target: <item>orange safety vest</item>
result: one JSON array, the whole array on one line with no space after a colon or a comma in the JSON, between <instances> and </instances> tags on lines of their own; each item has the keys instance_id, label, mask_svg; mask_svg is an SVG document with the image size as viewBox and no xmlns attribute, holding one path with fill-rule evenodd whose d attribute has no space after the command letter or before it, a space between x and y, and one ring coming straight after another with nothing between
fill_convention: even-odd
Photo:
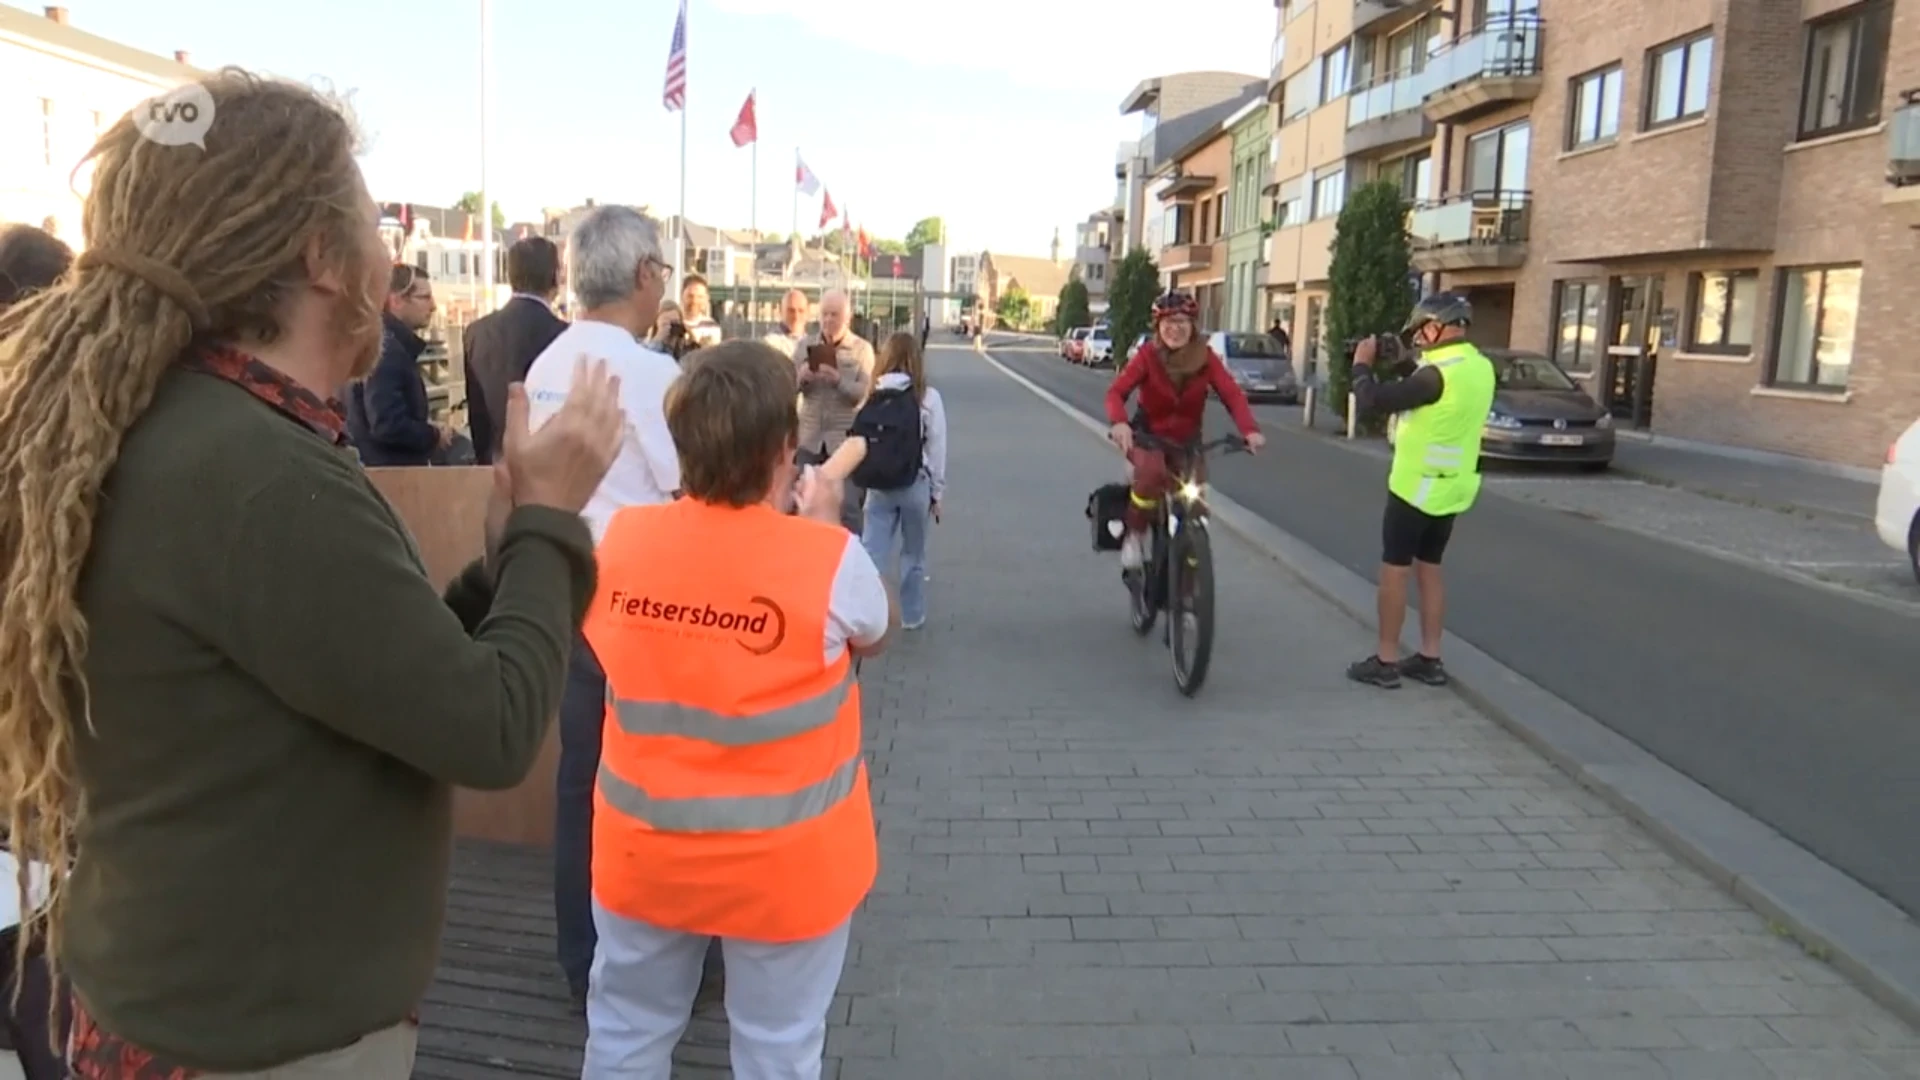
<instances>
[{"instance_id":1,"label":"orange safety vest","mask_svg":"<svg viewBox=\"0 0 1920 1080\"><path fill-rule=\"evenodd\" d=\"M607 705L594 807L591 874L594 897L610 912L662 928L772 943L822 937L849 918L875 880L878 855L861 734L860 694L847 651L828 664L824 652L830 593L850 538L844 529L778 513L769 507L730 508L684 499L670 504L624 508L612 518L598 551L598 589L583 630L607 677Z\"/></svg>"}]
</instances>

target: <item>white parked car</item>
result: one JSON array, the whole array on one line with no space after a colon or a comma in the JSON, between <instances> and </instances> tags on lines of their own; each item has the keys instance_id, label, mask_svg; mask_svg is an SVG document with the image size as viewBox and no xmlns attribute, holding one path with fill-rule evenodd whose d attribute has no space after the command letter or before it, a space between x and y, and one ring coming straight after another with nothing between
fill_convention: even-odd
<instances>
[{"instance_id":1,"label":"white parked car","mask_svg":"<svg viewBox=\"0 0 1920 1080\"><path fill-rule=\"evenodd\" d=\"M1917 581L1920 581L1920 421L1916 421L1890 446L1881 476L1875 517L1877 532L1887 545L1907 553Z\"/></svg>"},{"instance_id":2,"label":"white parked car","mask_svg":"<svg viewBox=\"0 0 1920 1080\"><path fill-rule=\"evenodd\" d=\"M1111 364L1113 357L1113 344L1109 327L1104 322L1093 327L1082 345L1082 363L1095 367Z\"/></svg>"}]
</instances>

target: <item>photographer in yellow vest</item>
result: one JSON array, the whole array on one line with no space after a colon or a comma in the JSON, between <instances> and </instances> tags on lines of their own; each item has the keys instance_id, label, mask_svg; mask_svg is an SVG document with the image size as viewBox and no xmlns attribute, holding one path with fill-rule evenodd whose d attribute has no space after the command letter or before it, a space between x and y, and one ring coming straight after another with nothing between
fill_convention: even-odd
<instances>
[{"instance_id":1,"label":"photographer in yellow vest","mask_svg":"<svg viewBox=\"0 0 1920 1080\"><path fill-rule=\"evenodd\" d=\"M1402 333L1420 353L1412 371L1397 382L1382 384L1374 377L1373 364L1384 349L1379 337L1361 341L1354 353L1351 386L1360 411L1398 415L1383 526L1383 552L1377 599L1379 635L1376 653L1348 667L1350 679L1385 688L1398 688L1403 677L1438 687L1448 681L1440 656L1443 633L1444 597L1441 563L1457 517L1473 505L1480 487L1479 460L1481 436L1493 401L1497 378L1490 360L1464 337L1471 322L1471 304L1458 294L1443 293L1424 298L1416 304ZM1411 578L1419 585L1421 649L1412 657L1399 656Z\"/></svg>"}]
</instances>

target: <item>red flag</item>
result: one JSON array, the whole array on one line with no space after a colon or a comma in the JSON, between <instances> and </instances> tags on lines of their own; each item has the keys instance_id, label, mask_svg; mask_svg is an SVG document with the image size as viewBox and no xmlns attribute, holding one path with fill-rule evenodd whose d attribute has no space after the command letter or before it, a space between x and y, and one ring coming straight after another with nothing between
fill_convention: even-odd
<instances>
[{"instance_id":1,"label":"red flag","mask_svg":"<svg viewBox=\"0 0 1920 1080\"><path fill-rule=\"evenodd\" d=\"M824 191L823 196L823 205L819 228L823 229L838 217L838 212L831 197L830 191Z\"/></svg>"},{"instance_id":2,"label":"red flag","mask_svg":"<svg viewBox=\"0 0 1920 1080\"><path fill-rule=\"evenodd\" d=\"M464 242L469 243L473 242L474 234L473 215L466 215Z\"/></svg>"},{"instance_id":3,"label":"red flag","mask_svg":"<svg viewBox=\"0 0 1920 1080\"><path fill-rule=\"evenodd\" d=\"M755 90L750 92L730 132L731 139L736 147L742 147L757 141L757 124L755 110Z\"/></svg>"},{"instance_id":4,"label":"red flag","mask_svg":"<svg viewBox=\"0 0 1920 1080\"><path fill-rule=\"evenodd\" d=\"M862 226L857 233L858 251L861 258L870 261L873 257L873 250L868 235Z\"/></svg>"}]
</instances>

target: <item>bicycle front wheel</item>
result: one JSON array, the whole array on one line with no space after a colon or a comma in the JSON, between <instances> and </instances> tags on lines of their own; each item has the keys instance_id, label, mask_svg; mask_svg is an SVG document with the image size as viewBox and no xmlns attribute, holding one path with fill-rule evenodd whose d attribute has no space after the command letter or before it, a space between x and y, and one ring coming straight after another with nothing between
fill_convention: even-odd
<instances>
[{"instance_id":1,"label":"bicycle front wheel","mask_svg":"<svg viewBox=\"0 0 1920 1080\"><path fill-rule=\"evenodd\" d=\"M1214 579L1210 537L1203 521L1189 520L1182 523L1173 545L1169 585L1170 642L1176 686L1184 696L1193 697L1203 684L1207 675L1214 635Z\"/></svg>"}]
</instances>

